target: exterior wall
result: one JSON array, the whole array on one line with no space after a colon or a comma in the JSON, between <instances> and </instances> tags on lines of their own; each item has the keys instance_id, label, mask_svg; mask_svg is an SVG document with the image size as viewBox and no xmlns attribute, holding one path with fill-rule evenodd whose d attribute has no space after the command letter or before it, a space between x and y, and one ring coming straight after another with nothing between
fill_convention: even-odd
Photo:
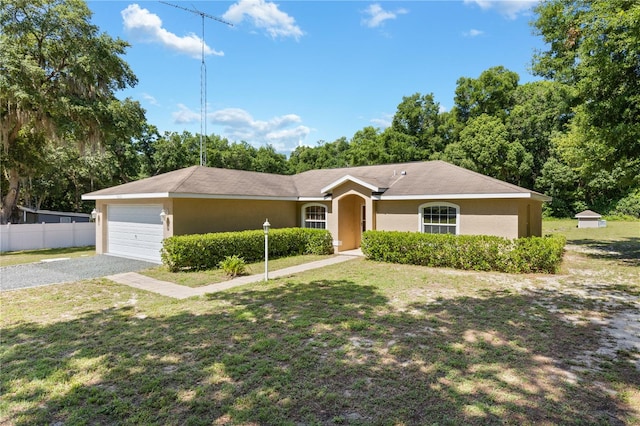
<instances>
[{"instance_id":1,"label":"exterior wall","mask_svg":"<svg viewBox=\"0 0 640 426\"><path fill-rule=\"evenodd\" d=\"M578 228L598 228L599 226L599 219L597 218L581 218L579 219L578 220Z\"/></svg>"},{"instance_id":2,"label":"exterior wall","mask_svg":"<svg viewBox=\"0 0 640 426\"><path fill-rule=\"evenodd\" d=\"M173 199L154 199L122 200L96 200L96 207L97 215L95 220L96 226L96 254L102 254L107 252L107 239L108 205L120 204L133 205L162 205L162 208L168 213L163 228L163 237L166 238L172 236L174 232L173 225Z\"/></svg>"},{"instance_id":3,"label":"exterior wall","mask_svg":"<svg viewBox=\"0 0 640 426\"><path fill-rule=\"evenodd\" d=\"M460 212L460 222L459 227L461 235L493 235L508 238L520 238L521 226L520 212L522 200L488 200L442 200L459 206ZM418 232L420 228L419 206L427 202L424 200L409 200L405 201L377 201L376 224L378 230ZM541 233L541 224L534 224L535 217L542 217L537 211L541 206L534 206L540 202L528 201L531 205L531 231Z\"/></svg>"},{"instance_id":4,"label":"exterior wall","mask_svg":"<svg viewBox=\"0 0 640 426\"><path fill-rule=\"evenodd\" d=\"M75 223L87 222L91 221L89 216L79 216L73 215L73 216L61 214L59 215L52 214L38 213L26 212L23 216L23 223L70 223L77 222ZM63 222L63 217L65 219Z\"/></svg>"},{"instance_id":5,"label":"exterior wall","mask_svg":"<svg viewBox=\"0 0 640 426\"><path fill-rule=\"evenodd\" d=\"M542 234L542 202L534 200L520 200L519 209L519 226L518 237L541 236Z\"/></svg>"},{"instance_id":6,"label":"exterior wall","mask_svg":"<svg viewBox=\"0 0 640 426\"><path fill-rule=\"evenodd\" d=\"M267 218L273 229L299 226L300 218L300 210L296 201L233 200L225 199L183 199L175 198L173 202L173 209L171 213L176 219L173 229L173 234L177 235L262 229L262 225Z\"/></svg>"}]
</instances>

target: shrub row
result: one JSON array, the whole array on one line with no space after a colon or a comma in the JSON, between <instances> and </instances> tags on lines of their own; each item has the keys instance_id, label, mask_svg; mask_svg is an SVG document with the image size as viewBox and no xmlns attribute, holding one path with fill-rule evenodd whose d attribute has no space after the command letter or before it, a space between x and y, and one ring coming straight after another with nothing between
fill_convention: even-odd
<instances>
[{"instance_id":1,"label":"shrub row","mask_svg":"<svg viewBox=\"0 0 640 426\"><path fill-rule=\"evenodd\" d=\"M220 263L228 256L237 256L242 258L247 262L255 262L264 259L264 232L260 230L175 236L164 240L161 256L163 263L172 271L187 269L197 270L217 268ZM272 229L269 233L269 257L274 258L305 254L333 254L332 235L326 230L295 228L285 228L283 229Z\"/></svg>"},{"instance_id":2,"label":"shrub row","mask_svg":"<svg viewBox=\"0 0 640 426\"><path fill-rule=\"evenodd\" d=\"M426 234L412 232L366 231L362 238L362 251L369 259L386 262L437 267L447 267L459 269L485 271L495 271L515 273L555 273L560 265L566 240L563 236L555 235L543 237L520 238L513 240L493 236Z\"/></svg>"}]
</instances>

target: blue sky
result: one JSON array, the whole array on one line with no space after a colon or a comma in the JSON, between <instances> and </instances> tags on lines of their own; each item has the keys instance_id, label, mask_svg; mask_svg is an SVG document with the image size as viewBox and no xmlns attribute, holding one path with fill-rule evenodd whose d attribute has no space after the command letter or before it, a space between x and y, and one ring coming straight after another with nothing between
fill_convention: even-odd
<instances>
[{"instance_id":1,"label":"blue sky","mask_svg":"<svg viewBox=\"0 0 640 426\"><path fill-rule=\"evenodd\" d=\"M219 1L168 1L179 6L204 12L234 24L230 26L205 18L205 58L207 77L207 131L235 141L243 140L257 147L268 144L287 154L300 145L314 146L320 141L331 142L343 136L349 138L366 126L387 128L403 96L432 93L445 111L452 107L457 78L462 76L474 78L489 67L501 65L519 74L521 84L536 79L528 70L534 50L543 47L540 38L533 35L529 23L535 1L475 0L443 1L295 1L239 0L235 2ZM138 85L119 94L138 100L147 111L147 120L161 131L200 132L200 84L202 37L202 17L155 1L88 1L96 25L113 37L120 37L131 44L125 58L139 79Z\"/></svg>"}]
</instances>

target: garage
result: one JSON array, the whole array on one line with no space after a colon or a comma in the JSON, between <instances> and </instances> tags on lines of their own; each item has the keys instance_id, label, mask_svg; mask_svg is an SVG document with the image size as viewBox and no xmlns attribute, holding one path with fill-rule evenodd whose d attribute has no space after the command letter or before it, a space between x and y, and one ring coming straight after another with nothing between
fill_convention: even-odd
<instances>
[{"instance_id":1,"label":"garage","mask_svg":"<svg viewBox=\"0 0 640 426\"><path fill-rule=\"evenodd\" d=\"M107 254L161 263L160 251L162 247L163 231L160 215L162 209L162 205L136 205L115 204L108 205L107 216Z\"/></svg>"}]
</instances>

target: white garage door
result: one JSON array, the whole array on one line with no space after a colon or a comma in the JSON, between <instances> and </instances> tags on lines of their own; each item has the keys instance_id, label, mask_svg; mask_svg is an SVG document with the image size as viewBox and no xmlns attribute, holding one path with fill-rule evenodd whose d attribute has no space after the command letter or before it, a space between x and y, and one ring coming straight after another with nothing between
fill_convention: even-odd
<instances>
[{"instance_id":1,"label":"white garage door","mask_svg":"<svg viewBox=\"0 0 640 426\"><path fill-rule=\"evenodd\" d=\"M146 260L161 263L160 253L163 237L163 229L160 216L162 205L109 205L108 210L107 239L108 237L107 252L110 254L130 258Z\"/></svg>"}]
</instances>

